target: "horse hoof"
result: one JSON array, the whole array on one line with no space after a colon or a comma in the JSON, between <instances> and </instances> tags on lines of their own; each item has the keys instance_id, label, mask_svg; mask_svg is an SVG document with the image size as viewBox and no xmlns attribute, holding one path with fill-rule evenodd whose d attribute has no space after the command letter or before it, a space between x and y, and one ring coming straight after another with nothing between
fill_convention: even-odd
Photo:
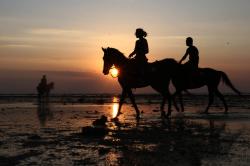
<instances>
[{"instance_id":1,"label":"horse hoof","mask_svg":"<svg viewBox=\"0 0 250 166\"><path fill-rule=\"evenodd\" d=\"M124 113L120 112L118 112L115 117L115 118L119 118L117 117Z\"/></svg>"},{"instance_id":2,"label":"horse hoof","mask_svg":"<svg viewBox=\"0 0 250 166\"><path fill-rule=\"evenodd\" d=\"M115 117L110 120L114 122L115 122L119 121L118 117Z\"/></svg>"}]
</instances>

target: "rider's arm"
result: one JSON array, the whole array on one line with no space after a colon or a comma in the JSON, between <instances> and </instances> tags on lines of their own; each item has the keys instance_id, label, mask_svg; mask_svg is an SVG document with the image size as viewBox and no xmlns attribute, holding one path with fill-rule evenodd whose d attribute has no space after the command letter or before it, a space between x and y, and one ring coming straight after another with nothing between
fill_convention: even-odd
<instances>
[{"instance_id":1,"label":"rider's arm","mask_svg":"<svg viewBox=\"0 0 250 166\"><path fill-rule=\"evenodd\" d=\"M137 53L136 52L135 50L129 55L129 59L130 58Z\"/></svg>"},{"instance_id":2,"label":"rider's arm","mask_svg":"<svg viewBox=\"0 0 250 166\"><path fill-rule=\"evenodd\" d=\"M179 62L181 64L183 60L185 60L187 58L188 54L188 49L182 58Z\"/></svg>"},{"instance_id":3,"label":"rider's arm","mask_svg":"<svg viewBox=\"0 0 250 166\"><path fill-rule=\"evenodd\" d=\"M137 51L136 52L137 48L138 43L137 45L138 41L136 41L135 47L133 52L129 55L129 58L133 57L133 55L135 55Z\"/></svg>"}]
</instances>

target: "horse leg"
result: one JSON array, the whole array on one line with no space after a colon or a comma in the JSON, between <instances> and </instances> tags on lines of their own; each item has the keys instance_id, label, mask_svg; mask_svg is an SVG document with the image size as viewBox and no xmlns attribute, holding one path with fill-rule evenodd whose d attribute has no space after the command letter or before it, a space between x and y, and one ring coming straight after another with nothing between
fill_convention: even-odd
<instances>
[{"instance_id":1,"label":"horse leg","mask_svg":"<svg viewBox=\"0 0 250 166\"><path fill-rule=\"evenodd\" d=\"M215 94L220 98L224 105L225 111L224 113L227 114L228 110L228 107L223 95L220 93L218 89L215 91Z\"/></svg>"},{"instance_id":2,"label":"horse leg","mask_svg":"<svg viewBox=\"0 0 250 166\"><path fill-rule=\"evenodd\" d=\"M166 95L163 95L163 97L160 108L161 114L162 119L163 118L166 117L164 109L165 103L167 98Z\"/></svg>"},{"instance_id":3,"label":"horse leg","mask_svg":"<svg viewBox=\"0 0 250 166\"><path fill-rule=\"evenodd\" d=\"M135 99L131 89L128 89L127 93L128 91L128 95L132 103L132 104L136 111L136 119L140 119L140 112L135 102Z\"/></svg>"},{"instance_id":4,"label":"horse leg","mask_svg":"<svg viewBox=\"0 0 250 166\"><path fill-rule=\"evenodd\" d=\"M204 113L208 114L208 110L212 103L213 103L214 97L214 91L213 90L209 88L208 90L209 92L209 100L208 105L204 112Z\"/></svg>"},{"instance_id":5,"label":"horse leg","mask_svg":"<svg viewBox=\"0 0 250 166\"><path fill-rule=\"evenodd\" d=\"M119 103L118 111L116 117L114 118L117 118L121 113L121 109L123 104L126 97L126 90L124 89L123 88L122 92Z\"/></svg>"},{"instance_id":6,"label":"horse leg","mask_svg":"<svg viewBox=\"0 0 250 166\"><path fill-rule=\"evenodd\" d=\"M169 92L167 93L168 105L168 110L167 117L169 117L170 116L172 111L171 108L171 100L172 98ZM179 110L179 109L175 101L175 99L173 102L176 109Z\"/></svg>"},{"instance_id":7,"label":"horse leg","mask_svg":"<svg viewBox=\"0 0 250 166\"><path fill-rule=\"evenodd\" d=\"M181 108L181 111L184 112L184 106L183 102L182 93L180 91L179 96Z\"/></svg>"},{"instance_id":8,"label":"horse leg","mask_svg":"<svg viewBox=\"0 0 250 166\"><path fill-rule=\"evenodd\" d=\"M178 113L180 110L176 102L176 96L178 95L180 102L181 107L181 111L184 112L184 108L182 96L181 90L180 92L179 90L177 91L173 94L173 104L175 107Z\"/></svg>"},{"instance_id":9,"label":"horse leg","mask_svg":"<svg viewBox=\"0 0 250 166\"><path fill-rule=\"evenodd\" d=\"M180 109L179 108L176 102L176 99L173 95L173 104L175 108L177 111L178 113Z\"/></svg>"}]
</instances>

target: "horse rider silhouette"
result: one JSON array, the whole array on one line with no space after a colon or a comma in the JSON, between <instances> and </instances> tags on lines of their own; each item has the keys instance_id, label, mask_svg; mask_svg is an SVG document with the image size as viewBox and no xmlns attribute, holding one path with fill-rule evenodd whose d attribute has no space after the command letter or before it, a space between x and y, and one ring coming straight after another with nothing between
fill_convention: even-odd
<instances>
[{"instance_id":1,"label":"horse rider silhouette","mask_svg":"<svg viewBox=\"0 0 250 166\"><path fill-rule=\"evenodd\" d=\"M141 28L137 28L135 34L136 38L138 38L137 42L136 40L134 51L129 55L129 58L132 58L134 56L133 60L135 63L135 73L143 77L145 74L145 70L147 63L148 59L146 58L146 54L149 53L148 43L145 37L147 36L147 32L146 32Z\"/></svg>"},{"instance_id":2,"label":"horse rider silhouette","mask_svg":"<svg viewBox=\"0 0 250 166\"><path fill-rule=\"evenodd\" d=\"M193 45L193 39L191 37L187 37L189 38L186 38L186 46L188 46L186 52L182 58L179 62L180 65L189 55L189 60L185 63L184 63L182 72L186 75L187 82L191 85L195 82L193 81L197 81L196 79L199 75L200 74L198 70L199 58L199 52L197 48Z\"/></svg>"}]
</instances>

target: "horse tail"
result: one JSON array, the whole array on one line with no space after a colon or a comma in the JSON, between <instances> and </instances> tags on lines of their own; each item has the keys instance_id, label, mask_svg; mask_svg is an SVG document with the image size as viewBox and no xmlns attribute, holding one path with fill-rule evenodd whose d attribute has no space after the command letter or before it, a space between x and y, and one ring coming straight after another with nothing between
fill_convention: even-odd
<instances>
[{"instance_id":1,"label":"horse tail","mask_svg":"<svg viewBox=\"0 0 250 166\"><path fill-rule=\"evenodd\" d=\"M219 71L219 72L224 83L228 86L236 93L239 95L241 95L241 92L234 87L234 86L225 72L221 71Z\"/></svg>"}]
</instances>

